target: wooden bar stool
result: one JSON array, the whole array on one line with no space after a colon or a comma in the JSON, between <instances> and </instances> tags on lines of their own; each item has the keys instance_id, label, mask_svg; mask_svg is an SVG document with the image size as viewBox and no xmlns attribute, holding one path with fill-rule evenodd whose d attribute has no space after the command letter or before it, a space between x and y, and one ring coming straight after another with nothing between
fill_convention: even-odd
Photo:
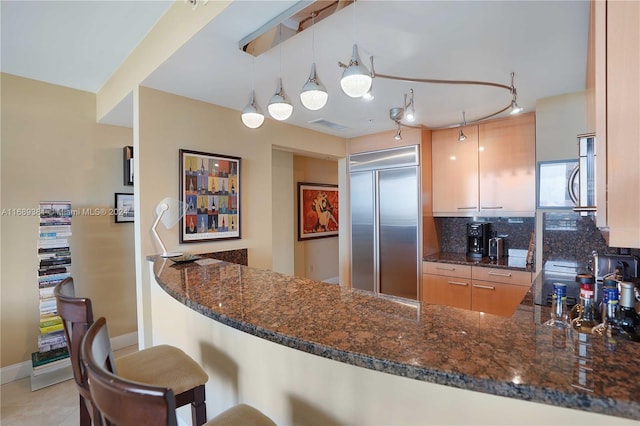
<instances>
[{"instance_id":1,"label":"wooden bar stool","mask_svg":"<svg viewBox=\"0 0 640 426\"><path fill-rule=\"evenodd\" d=\"M86 369L91 396L101 415L105 425L131 426L146 425L155 426L166 425L177 426L176 403L173 391L169 388L149 385L128 380L115 374L112 370L114 363L106 320L101 316L88 330L83 341L81 349L82 359ZM206 426L275 426L274 422L258 410L245 404L239 404L225 411L207 423Z\"/></svg>"},{"instance_id":2,"label":"wooden bar stool","mask_svg":"<svg viewBox=\"0 0 640 426\"><path fill-rule=\"evenodd\" d=\"M201 426L206 422L205 383L209 380L206 372L190 357L178 348L167 345L160 345L145 349L117 359L111 368L124 378L149 385L170 388L175 396L176 407L191 404L192 422L194 426ZM94 408L90 409L92 398L88 388L86 372L82 363L80 345L87 331L94 321L91 300L87 298L76 298L73 278L67 278L54 287L58 313L63 320L74 376L80 396L80 426L90 426L92 418L95 425L101 422Z\"/></svg>"}]
</instances>

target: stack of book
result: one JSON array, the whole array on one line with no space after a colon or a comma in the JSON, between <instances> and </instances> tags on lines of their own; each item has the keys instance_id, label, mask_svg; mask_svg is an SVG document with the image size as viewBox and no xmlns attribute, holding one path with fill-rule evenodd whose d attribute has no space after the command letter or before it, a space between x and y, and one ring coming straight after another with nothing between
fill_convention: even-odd
<instances>
[{"instance_id":1,"label":"stack of book","mask_svg":"<svg viewBox=\"0 0 640 426\"><path fill-rule=\"evenodd\" d=\"M72 214L70 202L40 202L40 217L38 241L38 275L40 323L38 339L38 351L32 354L32 389L58 381L69 374L62 374L63 369L69 370L70 363L63 323L57 311L56 301L53 290L56 285L66 278L71 276L71 256L68 238L71 234L71 220ZM49 380L45 378L45 373L49 373L56 378ZM34 376L40 376L36 381Z\"/></svg>"}]
</instances>

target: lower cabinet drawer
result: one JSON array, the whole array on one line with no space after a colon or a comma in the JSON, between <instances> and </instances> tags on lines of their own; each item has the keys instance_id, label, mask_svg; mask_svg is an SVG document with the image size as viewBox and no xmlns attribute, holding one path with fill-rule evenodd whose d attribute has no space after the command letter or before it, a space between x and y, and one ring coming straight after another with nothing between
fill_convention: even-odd
<instances>
[{"instance_id":1,"label":"lower cabinet drawer","mask_svg":"<svg viewBox=\"0 0 640 426\"><path fill-rule=\"evenodd\" d=\"M423 274L422 283L422 289L423 301L427 303L446 305L459 308L467 309L471 309L471 280L463 278L441 276L437 275Z\"/></svg>"},{"instance_id":2,"label":"lower cabinet drawer","mask_svg":"<svg viewBox=\"0 0 640 426\"><path fill-rule=\"evenodd\" d=\"M518 306L528 291L529 287L518 285L514 285L491 282L473 280L471 286L471 310L478 311L503 316L511 316Z\"/></svg>"}]
</instances>

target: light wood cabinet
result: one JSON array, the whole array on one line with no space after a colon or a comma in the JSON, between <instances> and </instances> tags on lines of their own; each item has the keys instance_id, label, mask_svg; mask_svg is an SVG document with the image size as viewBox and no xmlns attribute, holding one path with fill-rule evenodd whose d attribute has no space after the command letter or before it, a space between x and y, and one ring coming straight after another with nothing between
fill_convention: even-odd
<instances>
[{"instance_id":1,"label":"light wood cabinet","mask_svg":"<svg viewBox=\"0 0 640 426\"><path fill-rule=\"evenodd\" d=\"M598 177L596 182L597 208L596 224L609 233L609 246L640 248L640 153L640 78L640 2L634 1L594 1L592 5L594 16L591 22L594 35L591 39L595 60L591 64L595 79L595 116Z\"/></svg>"},{"instance_id":2,"label":"light wood cabinet","mask_svg":"<svg viewBox=\"0 0 640 426\"><path fill-rule=\"evenodd\" d=\"M475 216L479 214L486 216L535 216L535 116L533 112L519 116L465 127L464 132L467 137L466 141L458 141L458 128L432 131L433 215L438 216Z\"/></svg>"},{"instance_id":3,"label":"light wood cabinet","mask_svg":"<svg viewBox=\"0 0 640 426\"><path fill-rule=\"evenodd\" d=\"M479 188L480 212L493 212L497 215L506 216L535 216L535 116L532 112L508 119L494 121L479 125Z\"/></svg>"},{"instance_id":4,"label":"light wood cabinet","mask_svg":"<svg viewBox=\"0 0 640 426\"><path fill-rule=\"evenodd\" d=\"M532 274L529 272L508 270L496 268L476 267L472 267L472 280L471 297L472 303L471 310L478 311L504 316L511 316L526 294L528 292L532 282Z\"/></svg>"},{"instance_id":5,"label":"light wood cabinet","mask_svg":"<svg viewBox=\"0 0 640 426\"><path fill-rule=\"evenodd\" d=\"M475 214L478 210L478 126L466 126L463 131L468 138L462 142L458 141L458 128L432 131L432 177L433 199L433 213L447 214L463 216L467 213Z\"/></svg>"},{"instance_id":6,"label":"light wood cabinet","mask_svg":"<svg viewBox=\"0 0 640 426\"><path fill-rule=\"evenodd\" d=\"M471 266L428 262L423 262L422 291L422 300L427 303L439 304L466 309L471 309Z\"/></svg>"},{"instance_id":7,"label":"light wood cabinet","mask_svg":"<svg viewBox=\"0 0 640 426\"><path fill-rule=\"evenodd\" d=\"M503 269L433 262L423 262L422 295L423 302L450 306L504 316L511 316L529 290L532 280L531 272L507 270Z\"/></svg>"}]
</instances>

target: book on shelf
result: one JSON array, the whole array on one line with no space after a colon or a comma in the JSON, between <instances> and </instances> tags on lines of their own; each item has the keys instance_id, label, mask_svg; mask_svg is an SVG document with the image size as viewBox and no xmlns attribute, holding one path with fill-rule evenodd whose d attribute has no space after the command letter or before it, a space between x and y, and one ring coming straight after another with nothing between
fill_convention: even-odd
<instances>
[{"instance_id":1,"label":"book on shelf","mask_svg":"<svg viewBox=\"0 0 640 426\"><path fill-rule=\"evenodd\" d=\"M40 326L40 334L45 334L59 331L64 329L64 327L62 323L58 323L60 324L55 324L47 326Z\"/></svg>"},{"instance_id":2,"label":"book on shelf","mask_svg":"<svg viewBox=\"0 0 640 426\"><path fill-rule=\"evenodd\" d=\"M44 314L46 315L41 315L40 320L40 327L44 327L59 324L63 324L62 318L58 315L50 314Z\"/></svg>"},{"instance_id":3,"label":"book on shelf","mask_svg":"<svg viewBox=\"0 0 640 426\"><path fill-rule=\"evenodd\" d=\"M69 357L68 347L64 347L45 352L41 352L37 351L32 353L32 366L35 367L41 366L62 359Z\"/></svg>"}]
</instances>

